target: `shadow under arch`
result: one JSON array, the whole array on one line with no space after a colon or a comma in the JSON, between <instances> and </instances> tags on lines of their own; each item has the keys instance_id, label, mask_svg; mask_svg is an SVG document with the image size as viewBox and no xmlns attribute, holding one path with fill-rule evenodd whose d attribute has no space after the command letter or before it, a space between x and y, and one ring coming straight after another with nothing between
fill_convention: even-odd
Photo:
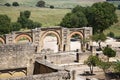
<instances>
[{"instance_id":1,"label":"shadow under arch","mask_svg":"<svg viewBox=\"0 0 120 80\"><path fill-rule=\"evenodd\" d=\"M18 34L20 35L16 36L15 41L15 43L18 43L22 38L24 41L24 38L28 40L30 41L28 42L32 42L32 39L30 35L26 34Z\"/></svg>"},{"instance_id":2,"label":"shadow under arch","mask_svg":"<svg viewBox=\"0 0 120 80\"><path fill-rule=\"evenodd\" d=\"M44 41L45 37L49 35L49 34L53 34L57 39L58 51L60 50L61 43L61 39L60 34L56 31L47 31L46 33L45 31L41 37L40 44L41 42L41 50L42 50L44 45Z\"/></svg>"}]
</instances>

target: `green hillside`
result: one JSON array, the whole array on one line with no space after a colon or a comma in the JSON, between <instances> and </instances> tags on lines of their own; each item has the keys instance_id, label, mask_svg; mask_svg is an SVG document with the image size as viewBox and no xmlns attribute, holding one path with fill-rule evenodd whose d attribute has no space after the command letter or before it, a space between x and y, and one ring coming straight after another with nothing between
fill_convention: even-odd
<instances>
[{"instance_id":1,"label":"green hillside","mask_svg":"<svg viewBox=\"0 0 120 80\"><path fill-rule=\"evenodd\" d=\"M96 2L101 1L105 1L103 0L42 0L46 2L46 6L53 5L58 8L72 8L77 5L85 6L89 6ZM6 3L8 3L6 2L13 4L11 3L16 1L17 2L22 6L29 6L34 7L38 1L41 1L39 0L0 0L0 4L2 4L2 5ZM119 3L120 5L120 1L108 1L111 3L115 4L117 6Z\"/></svg>"},{"instance_id":2,"label":"green hillside","mask_svg":"<svg viewBox=\"0 0 120 80\"><path fill-rule=\"evenodd\" d=\"M46 6L49 5L54 5L55 7L62 8L72 8L77 5L86 6L92 5L94 2L93 1L89 1L89 0L87 2L83 0L43 0L46 2ZM39 0L0 0L0 3L3 4L8 3L6 2L10 3L15 2L13 1L20 2L18 3L22 6L30 6L34 7L38 1L41 1Z\"/></svg>"},{"instance_id":3,"label":"green hillside","mask_svg":"<svg viewBox=\"0 0 120 80\"><path fill-rule=\"evenodd\" d=\"M43 26L53 26L58 25L66 13L70 12L70 9L56 9L44 8L30 7L9 7L1 6L0 9L0 14L4 14L8 15L11 19L12 22L16 22L18 17L20 13L20 11L24 11L27 10L31 11L31 14L30 19L33 19L31 20L39 22L43 24Z\"/></svg>"}]
</instances>

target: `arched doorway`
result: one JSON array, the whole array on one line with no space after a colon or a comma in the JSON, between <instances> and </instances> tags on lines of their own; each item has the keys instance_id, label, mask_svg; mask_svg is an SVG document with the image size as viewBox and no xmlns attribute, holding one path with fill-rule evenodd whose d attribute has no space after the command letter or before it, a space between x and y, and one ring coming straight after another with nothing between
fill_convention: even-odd
<instances>
[{"instance_id":1,"label":"arched doorway","mask_svg":"<svg viewBox=\"0 0 120 80\"><path fill-rule=\"evenodd\" d=\"M82 45L83 36L81 32L72 32L69 37L69 49L70 51L74 51L78 49L81 51L83 46Z\"/></svg>"},{"instance_id":2,"label":"arched doorway","mask_svg":"<svg viewBox=\"0 0 120 80\"><path fill-rule=\"evenodd\" d=\"M15 43L27 43L32 42L32 40L30 36L26 34L22 34L18 35L15 39Z\"/></svg>"},{"instance_id":3,"label":"arched doorway","mask_svg":"<svg viewBox=\"0 0 120 80\"><path fill-rule=\"evenodd\" d=\"M61 43L59 34L57 32L53 31L50 31L46 32L42 35L41 42L42 47L40 48L43 50L53 50L54 52L58 52L60 49L60 43Z\"/></svg>"}]
</instances>

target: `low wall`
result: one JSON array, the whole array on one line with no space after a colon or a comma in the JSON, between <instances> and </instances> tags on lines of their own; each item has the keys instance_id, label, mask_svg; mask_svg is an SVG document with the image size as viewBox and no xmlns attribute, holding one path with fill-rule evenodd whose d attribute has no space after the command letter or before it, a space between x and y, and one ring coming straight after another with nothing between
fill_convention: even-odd
<instances>
[{"instance_id":1,"label":"low wall","mask_svg":"<svg viewBox=\"0 0 120 80\"><path fill-rule=\"evenodd\" d=\"M77 54L76 53L78 52L66 52L62 53L58 53L46 54L45 53L43 54L40 53L35 55L38 56L36 58L40 60L44 60L45 59L50 62L54 64L65 64L72 63L76 62L77 58ZM90 53L80 53L79 56L79 61L80 63L84 63L85 60L87 60L88 56L92 54Z\"/></svg>"},{"instance_id":2,"label":"low wall","mask_svg":"<svg viewBox=\"0 0 120 80\"><path fill-rule=\"evenodd\" d=\"M63 71L59 71L61 72L57 72L48 74L44 74L40 75L42 74L38 75L33 75L25 77L20 78L16 78L6 79L0 79L1 80L71 80L69 79L70 77L68 73L69 72Z\"/></svg>"}]
</instances>

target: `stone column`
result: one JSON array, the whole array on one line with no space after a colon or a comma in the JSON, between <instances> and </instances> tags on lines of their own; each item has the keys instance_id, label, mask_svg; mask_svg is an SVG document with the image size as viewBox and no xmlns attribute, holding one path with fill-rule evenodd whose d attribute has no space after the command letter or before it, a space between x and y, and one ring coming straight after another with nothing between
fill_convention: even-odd
<instances>
[{"instance_id":1,"label":"stone column","mask_svg":"<svg viewBox=\"0 0 120 80\"><path fill-rule=\"evenodd\" d=\"M35 63L34 58L31 58L28 63L27 66L27 77L29 75L33 75L34 67L34 61Z\"/></svg>"},{"instance_id":2,"label":"stone column","mask_svg":"<svg viewBox=\"0 0 120 80\"><path fill-rule=\"evenodd\" d=\"M92 54L95 55L96 55L96 46L92 46Z\"/></svg>"},{"instance_id":3,"label":"stone column","mask_svg":"<svg viewBox=\"0 0 120 80\"><path fill-rule=\"evenodd\" d=\"M5 35L6 37L6 44L9 44L14 43L14 37L13 39L14 35L15 34L7 34Z\"/></svg>"},{"instance_id":4,"label":"stone column","mask_svg":"<svg viewBox=\"0 0 120 80\"><path fill-rule=\"evenodd\" d=\"M38 29L37 27L36 29L32 29L31 31L32 33L33 43L34 45L38 45L40 40L40 33L41 29L40 28Z\"/></svg>"},{"instance_id":5,"label":"stone column","mask_svg":"<svg viewBox=\"0 0 120 80\"><path fill-rule=\"evenodd\" d=\"M70 80L76 80L76 71L74 69L72 72L72 79Z\"/></svg>"},{"instance_id":6,"label":"stone column","mask_svg":"<svg viewBox=\"0 0 120 80\"><path fill-rule=\"evenodd\" d=\"M77 49L76 52L77 52L76 55L76 61L79 62L80 62L80 49Z\"/></svg>"}]
</instances>

